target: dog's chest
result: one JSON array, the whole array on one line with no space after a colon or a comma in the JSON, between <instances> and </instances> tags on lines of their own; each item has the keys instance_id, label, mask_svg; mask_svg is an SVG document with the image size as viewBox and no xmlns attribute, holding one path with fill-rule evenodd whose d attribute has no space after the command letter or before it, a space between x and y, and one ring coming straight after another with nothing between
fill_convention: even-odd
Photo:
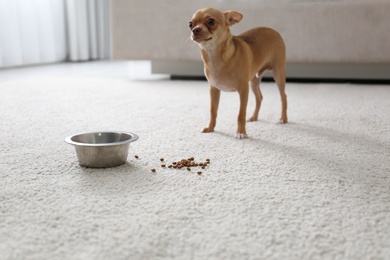
<instances>
[{"instance_id":1,"label":"dog's chest","mask_svg":"<svg viewBox=\"0 0 390 260\"><path fill-rule=\"evenodd\" d=\"M211 85L217 88L222 91L230 92L237 91L237 86L236 82L232 81L229 77L228 75L223 75L223 73L220 74L211 72L210 70L206 70L206 77L210 85Z\"/></svg>"}]
</instances>

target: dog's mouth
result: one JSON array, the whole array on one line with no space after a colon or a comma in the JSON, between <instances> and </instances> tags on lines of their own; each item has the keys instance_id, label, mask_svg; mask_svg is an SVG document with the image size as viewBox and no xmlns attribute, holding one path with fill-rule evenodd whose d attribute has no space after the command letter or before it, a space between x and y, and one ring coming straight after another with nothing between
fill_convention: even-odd
<instances>
[{"instance_id":1,"label":"dog's mouth","mask_svg":"<svg viewBox=\"0 0 390 260\"><path fill-rule=\"evenodd\" d=\"M212 40L212 37L206 38L205 38L198 36L194 36L193 34L192 39L192 40L198 43L208 42L208 41Z\"/></svg>"}]
</instances>

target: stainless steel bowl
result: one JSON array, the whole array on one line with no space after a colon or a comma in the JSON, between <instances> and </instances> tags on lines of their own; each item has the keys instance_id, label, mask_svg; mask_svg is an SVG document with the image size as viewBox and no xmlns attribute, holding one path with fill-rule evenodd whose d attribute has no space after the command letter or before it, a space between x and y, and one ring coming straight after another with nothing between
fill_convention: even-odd
<instances>
[{"instance_id":1,"label":"stainless steel bowl","mask_svg":"<svg viewBox=\"0 0 390 260\"><path fill-rule=\"evenodd\" d=\"M98 168L103 168L119 166L126 162L130 143L136 141L138 138L137 134L120 132L92 132L90 133L86 133L74 135L66 138L65 141L70 144L75 146L77 156L80 165L85 167Z\"/></svg>"}]
</instances>

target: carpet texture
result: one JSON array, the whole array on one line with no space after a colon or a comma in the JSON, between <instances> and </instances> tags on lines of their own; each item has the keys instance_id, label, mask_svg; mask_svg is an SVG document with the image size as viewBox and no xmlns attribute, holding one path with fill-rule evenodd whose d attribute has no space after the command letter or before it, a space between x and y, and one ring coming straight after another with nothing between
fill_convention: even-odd
<instances>
[{"instance_id":1,"label":"carpet texture","mask_svg":"<svg viewBox=\"0 0 390 260\"><path fill-rule=\"evenodd\" d=\"M207 83L202 81L132 80L104 78L42 78L0 83L0 187L0 259L387 259L390 255L390 86L334 84L287 84L289 124L278 124L281 106L276 84L262 83L264 99L258 122L247 123L249 139L237 140L235 134L239 102L237 93L222 93L216 132L204 135L199 131L208 124L209 99ZM116 168L94 169L79 167L73 147L63 141L71 134L100 130L132 131L140 136L139 140L131 144L127 163ZM168 163L193 156L197 161L212 160L200 176L193 171L160 168L160 157ZM247 116L254 110L254 98L251 93Z\"/></svg>"}]
</instances>

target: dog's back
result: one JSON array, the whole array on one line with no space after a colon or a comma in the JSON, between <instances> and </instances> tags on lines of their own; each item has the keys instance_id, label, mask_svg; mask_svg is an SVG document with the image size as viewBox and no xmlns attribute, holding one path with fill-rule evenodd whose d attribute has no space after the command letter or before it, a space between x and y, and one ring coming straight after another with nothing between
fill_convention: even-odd
<instances>
[{"instance_id":1,"label":"dog's back","mask_svg":"<svg viewBox=\"0 0 390 260\"><path fill-rule=\"evenodd\" d=\"M283 39L279 33L275 30L271 28L265 27L258 27L247 31L235 37L241 40L248 44L251 48L257 62L262 61L261 63L269 63L273 64L277 60L281 60L285 61L286 49Z\"/></svg>"}]
</instances>

